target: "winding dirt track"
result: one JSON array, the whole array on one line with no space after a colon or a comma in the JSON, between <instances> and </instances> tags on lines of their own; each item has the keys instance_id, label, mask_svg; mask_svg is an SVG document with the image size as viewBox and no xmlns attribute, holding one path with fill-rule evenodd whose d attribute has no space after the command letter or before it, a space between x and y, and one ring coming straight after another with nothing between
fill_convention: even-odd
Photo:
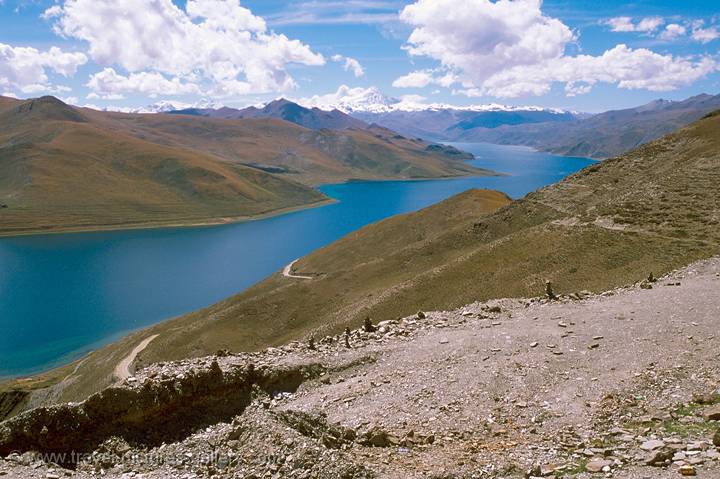
<instances>
[{"instance_id":1,"label":"winding dirt track","mask_svg":"<svg viewBox=\"0 0 720 479\"><path fill-rule=\"evenodd\" d=\"M130 367L135 360L138 354L142 352L158 335L156 334L143 340L132 350L130 354L123 359L116 367L114 371L114 376L118 381L122 381L130 377Z\"/></svg>"},{"instance_id":2,"label":"winding dirt track","mask_svg":"<svg viewBox=\"0 0 720 479\"><path fill-rule=\"evenodd\" d=\"M310 280L314 278L310 276L296 275L292 273L292 269L295 264L300 259L296 259L284 267L283 272L283 276L290 278L299 279Z\"/></svg>"}]
</instances>

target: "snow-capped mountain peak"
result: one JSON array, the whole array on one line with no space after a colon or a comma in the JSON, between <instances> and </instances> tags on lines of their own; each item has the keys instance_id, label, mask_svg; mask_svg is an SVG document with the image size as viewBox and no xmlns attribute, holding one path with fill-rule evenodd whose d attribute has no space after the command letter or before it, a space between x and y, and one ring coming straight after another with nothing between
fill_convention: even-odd
<instances>
[{"instance_id":1,"label":"snow-capped mountain peak","mask_svg":"<svg viewBox=\"0 0 720 479\"><path fill-rule=\"evenodd\" d=\"M565 110L535 106L511 106L494 103L490 104L460 105L455 105L443 103L427 103L424 97L413 95L409 95L397 98L387 96L375 87L364 88L360 87L353 88L343 85L334 93L310 97L297 100L298 103L306 107L315 107L325 110L337 109L347 114L360 113L387 113L399 111L404 112L449 110L482 112L489 111L546 111L554 113L567 113Z\"/></svg>"}]
</instances>

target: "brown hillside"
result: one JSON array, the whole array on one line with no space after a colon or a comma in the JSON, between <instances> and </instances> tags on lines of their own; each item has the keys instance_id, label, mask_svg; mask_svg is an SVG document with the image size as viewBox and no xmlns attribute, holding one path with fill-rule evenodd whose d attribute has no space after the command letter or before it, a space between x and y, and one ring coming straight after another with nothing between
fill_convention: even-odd
<instances>
[{"instance_id":1,"label":"brown hillside","mask_svg":"<svg viewBox=\"0 0 720 479\"><path fill-rule=\"evenodd\" d=\"M0 205L0 235L72 229L93 229L211 223L219 223L319 203L328 199L310 187L315 183L362 178L368 179L438 177L485 173L466 165L464 156L432 148L430 144L404 139L387 130L313 131L282 120L223 120L175 115L137 115L110 113L72 107L51 96L25 101L3 98L0 102Z\"/></svg>"},{"instance_id":2,"label":"brown hillside","mask_svg":"<svg viewBox=\"0 0 720 479\"><path fill-rule=\"evenodd\" d=\"M161 335L145 353L148 361L182 357L227 348L239 350L261 348L309 333L323 334L361 323L366 315L378 320L391 319L421 309L445 309L488 298L536 295L542 293L545 280L551 280L562 293L584 290L599 291L645 278L650 273L659 274L720 252L720 119L716 115L618 158L596 165L486 216L487 212L507 202L502 198L487 193L465 193L421 212L372 225L306 257L295 266L298 273L317 277L306 282L276 275L245 292L205 310L151 328Z\"/></svg>"}]
</instances>

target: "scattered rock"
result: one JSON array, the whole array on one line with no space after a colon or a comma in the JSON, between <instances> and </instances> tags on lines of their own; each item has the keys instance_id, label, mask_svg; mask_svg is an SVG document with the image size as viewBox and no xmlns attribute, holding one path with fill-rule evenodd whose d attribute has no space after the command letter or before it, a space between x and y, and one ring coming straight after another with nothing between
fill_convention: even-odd
<instances>
[{"instance_id":1,"label":"scattered rock","mask_svg":"<svg viewBox=\"0 0 720 479\"><path fill-rule=\"evenodd\" d=\"M551 281L547 280L545 284L545 289L546 295L549 300L557 300L558 298L554 292L553 287Z\"/></svg>"},{"instance_id":2,"label":"scattered rock","mask_svg":"<svg viewBox=\"0 0 720 479\"><path fill-rule=\"evenodd\" d=\"M416 315L418 319L426 319L426 314L422 311L418 311L417 315Z\"/></svg>"},{"instance_id":3,"label":"scattered rock","mask_svg":"<svg viewBox=\"0 0 720 479\"><path fill-rule=\"evenodd\" d=\"M692 401L697 404L704 405L712 405L720 402L720 393L714 392L715 393L698 394L694 395Z\"/></svg>"},{"instance_id":4,"label":"scattered rock","mask_svg":"<svg viewBox=\"0 0 720 479\"><path fill-rule=\"evenodd\" d=\"M401 443L397 437L390 434L378 426L376 426L371 429L360 436L359 442L364 445L375 447L389 447L389 446Z\"/></svg>"},{"instance_id":5,"label":"scattered rock","mask_svg":"<svg viewBox=\"0 0 720 479\"><path fill-rule=\"evenodd\" d=\"M697 474L694 466L690 465L684 465L680 467L679 471L682 476L696 476Z\"/></svg>"},{"instance_id":6,"label":"scattered rock","mask_svg":"<svg viewBox=\"0 0 720 479\"><path fill-rule=\"evenodd\" d=\"M671 460L674 454L672 450L666 449L662 449L652 453L645 458L644 463L651 466L663 466L667 462Z\"/></svg>"},{"instance_id":7,"label":"scattered rock","mask_svg":"<svg viewBox=\"0 0 720 479\"><path fill-rule=\"evenodd\" d=\"M593 459L586 464L585 468L587 472L595 473L599 473L604 472L605 467L611 467L613 463L612 461L608 460L597 459Z\"/></svg>"},{"instance_id":8,"label":"scattered rock","mask_svg":"<svg viewBox=\"0 0 720 479\"><path fill-rule=\"evenodd\" d=\"M720 421L720 404L718 404L707 409L703 412L703 416L705 420L710 421Z\"/></svg>"},{"instance_id":9,"label":"scattered rock","mask_svg":"<svg viewBox=\"0 0 720 479\"><path fill-rule=\"evenodd\" d=\"M652 451L660 448L665 446L665 442L661 440L650 440L645 442L639 447L642 449L648 451Z\"/></svg>"},{"instance_id":10,"label":"scattered rock","mask_svg":"<svg viewBox=\"0 0 720 479\"><path fill-rule=\"evenodd\" d=\"M715 434L713 438L713 443L716 447L720 447L720 430L718 430Z\"/></svg>"},{"instance_id":11,"label":"scattered rock","mask_svg":"<svg viewBox=\"0 0 720 479\"><path fill-rule=\"evenodd\" d=\"M371 333L376 331L376 329L372 322L371 318L367 316L364 320L363 329L366 333Z\"/></svg>"}]
</instances>

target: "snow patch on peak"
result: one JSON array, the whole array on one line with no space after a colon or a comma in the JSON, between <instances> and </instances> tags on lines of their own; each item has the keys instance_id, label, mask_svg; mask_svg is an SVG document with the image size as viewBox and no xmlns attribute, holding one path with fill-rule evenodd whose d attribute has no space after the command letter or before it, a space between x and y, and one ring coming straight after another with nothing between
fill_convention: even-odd
<instances>
[{"instance_id":1,"label":"snow patch on peak","mask_svg":"<svg viewBox=\"0 0 720 479\"><path fill-rule=\"evenodd\" d=\"M224 106L206 99L203 99L193 103L188 103L176 101L161 100L152 104L141 107L128 107L111 105L109 106L101 107L94 105L83 105L87 108L103 111L128 113L143 114L153 114L194 108L201 109L218 109Z\"/></svg>"},{"instance_id":2,"label":"snow patch on peak","mask_svg":"<svg viewBox=\"0 0 720 479\"><path fill-rule=\"evenodd\" d=\"M397 111L408 112L450 110L483 112L488 111L546 111L559 114L569 113L565 110L535 106L511 106L494 103L490 104L462 105L455 105L443 103L427 103L426 98L418 95L408 95L398 98L390 97L384 94L376 87L363 88L359 87L353 88L343 85L336 92L327 94L298 99L297 103L308 108L315 107L325 110L337 109L347 114L358 113L388 113Z\"/></svg>"}]
</instances>

